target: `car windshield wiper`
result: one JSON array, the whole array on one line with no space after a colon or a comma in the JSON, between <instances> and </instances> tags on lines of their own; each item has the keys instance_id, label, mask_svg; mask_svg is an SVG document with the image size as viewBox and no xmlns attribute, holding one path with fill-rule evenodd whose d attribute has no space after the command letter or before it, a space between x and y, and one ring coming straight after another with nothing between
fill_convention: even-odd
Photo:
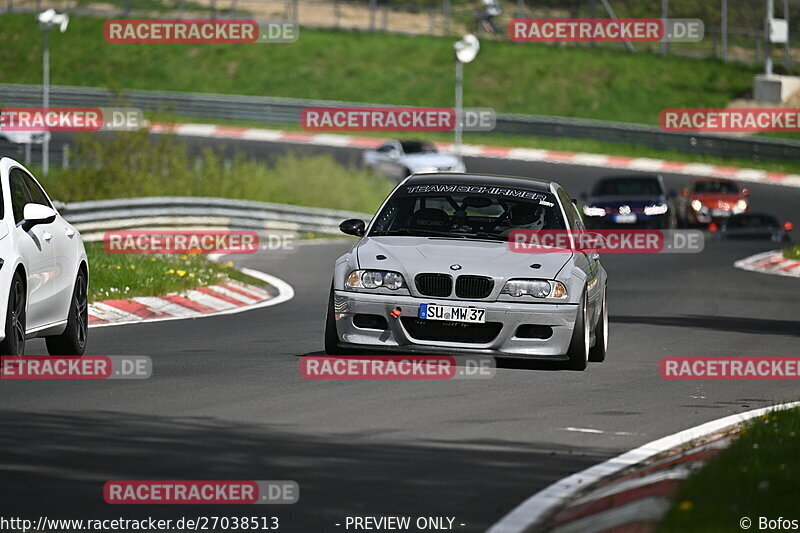
<instances>
[{"instance_id":1,"label":"car windshield wiper","mask_svg":"<svg viewBox=\"0 0 800 533\"><path fill-rule=\"evenodd\" d=\"M503 241L507 238L499 234L483 232L476 232L474 233L459 233L456 235L462 236L466 238L476 239L480 239L496 241Z\"/></svg>"},{"instance_id":2,"label":"car windshield wiper","mask_svg":"<svg viewBox=\"0 0 800 533\"><path fill-rule=\"evenodd\" d=\"M410 230L408 229L403 229L401 230L390 230L373 232L370 236L409 236L432 237L457 238L460 239L467 238L462 234L456 234L443 231L419 229Z\"/></svg>"}]
</instances>

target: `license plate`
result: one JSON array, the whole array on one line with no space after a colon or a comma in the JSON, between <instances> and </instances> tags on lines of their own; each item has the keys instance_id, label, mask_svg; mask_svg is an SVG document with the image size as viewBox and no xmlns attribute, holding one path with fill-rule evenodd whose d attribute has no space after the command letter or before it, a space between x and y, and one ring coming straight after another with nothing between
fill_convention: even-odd
<instances>
[{"instance_id":1,"label":"license plate","mask_svg":"<svg viewBox=\"0 0 800 533\"><path fill-rule=\"evenodd\" d=\"M481 309L472 307L465 307L430 304L421 304L419 310L419 319L446 321L452 321L470 323L485 323L485 309Z\"/></svg>"},{"instance_id":2,"label":"license plate","mask_svg":"<svg viewBox=\"0 0 800 533\"><path fill-rule=\"evenodd\" d=\"M621 224L636 223L636 214L620 214L615 216L615 222Z\"/></svg>"},{"instance_id":3,"label":"license plate","mask_svg":"<svg viewBox=\"0 0 800 533\"><path fill-rule=\"evenodd\" d=\"M714 217L728 217L732 214L729 211L720 209L716 209L711 211L711 216Z\"/></svg>"}]
</instances>

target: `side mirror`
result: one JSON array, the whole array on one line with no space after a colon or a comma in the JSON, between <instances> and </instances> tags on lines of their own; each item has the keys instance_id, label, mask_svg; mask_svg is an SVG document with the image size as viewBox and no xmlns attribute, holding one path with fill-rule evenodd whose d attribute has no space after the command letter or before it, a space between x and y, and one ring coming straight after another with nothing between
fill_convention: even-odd
<instances>
[{"instance_id":1,"label":"side mirror","mask_svg":"<svg viewBox=\"0 0 800 533\"><path fill-rule=\"evenodd\" d=\"M742 195L747 196L749 196L750 192L748 188L743 188L742 191Z\"/></svg>"},{"instance_id":2,"label":"side mirror","mask_svg":"<svg viewBox=\"0 0 800 533\"><path fill-rule=\"evenodd\" d=\"M366 225L364 221L360 219L349 219L342 222L339 226L340 231L346 234L360 237L363 236L366 228Z\"/></svg>"},{"instance_id":3,"label":"side mirror","mask_svg":"<svg viewBox=\"0 0 800 533\"><path fill-rule=\"evenodd\" d=\"M572 200L573 205L578 206L578 200L574 198Z\"/></svg>"},{"instance_id":4,"label":"side mirror","mask_svg":"<svg viewBox=\"0 0 800 533\"><path fill-rule=\"evenodd\" d=\"M793 230L793 226L792 222L788 222L787 220L784 225L784 230L788 232Z\"/></svg>"},{"instance_id":5,"label":"side mirror","mask_svg":"<svg viewBox=\"0 0 800 533\"><path fill-rule=\"evenodd\" d=\"M53 222L56 217L56 211L50 207L39 204L29 203L24 206L23 213L23 219L21 223L22 229L27 232L35 226L41 224L48 224Z\"/></svg>"}]
</instances>

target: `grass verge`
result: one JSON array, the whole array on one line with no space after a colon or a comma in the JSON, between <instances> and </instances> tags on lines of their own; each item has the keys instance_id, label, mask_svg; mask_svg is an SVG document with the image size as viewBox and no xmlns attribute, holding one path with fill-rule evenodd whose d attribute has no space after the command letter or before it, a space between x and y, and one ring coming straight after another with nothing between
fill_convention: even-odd
<instances>
[{"instance_id":1,"label":"grass verge","mask_svg":"<svg viewBox=\"0 0 800 533\"><path fill-rule=\"evenodd\" d=\"M113 299L122 299L140 296L154 296L222 283L231 280L235 280L258 286L266 286L265 282L242 273L235 269L232 262L218 264L201 255L134 255L108 254L101 243L91 242L85 244L90 270L89 302Z\"/></svg>"},{"instance_id":2,"label":"grass verge","mask_svg":"<svg viewBox=\"0 0 800 533\"><path fill-rule=\"evenodd\" d=\"M299 41L284 45L220 44L109 44L103 38L103 19L77 16L71 18L67 33L51 32L51 80L54 84L133 89L204 92L352 101L421 106L453 106L453 37L407 36L394 34L302 29ZM714 59L697 59L641 53L632 54L616 48L581 48L483 40L478 58L465 69L465 107L492 107L498 112L552 115L651 124L657 124L662 108L725 107L731 100L745 96L751 90L752 76L760 71L757 65L730 64ZM7 14L0 18L0 65L15 65L2 73L4 83L41 83L42 36L30 14Z\"/></svg>"},{"instance_id":3,"label":"grass verge","mask_svg":"<svg viewBox=\"0 0 800 533\"><path fill-rule=\"evenodd\" d=\"M797 460L797 443L800 432L800 409L791 409L769 414L750 422L740 437L682 484L675 497L673 506L656 530L660 533L685 532L701 532L706 533L740 531L740 520L744 517L750 518L753 530L776 529L759 527L759 516L775 519L789 515L796 509L797 495L800 491L800 466Z\"/></svg>"}]
</instances>

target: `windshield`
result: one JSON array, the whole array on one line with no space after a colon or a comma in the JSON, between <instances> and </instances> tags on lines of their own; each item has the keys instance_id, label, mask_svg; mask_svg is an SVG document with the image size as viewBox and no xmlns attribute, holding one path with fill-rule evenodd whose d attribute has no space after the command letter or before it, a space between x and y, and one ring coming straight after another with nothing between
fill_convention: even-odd
<instances>
[{"instance_id":1,"label":"windshield","mask_svg":"<svg viewBox=\"0 0 800 533\"><path fill-rule=\"evenodd\" d=\"M449 185L443 186L417 185L404 187L396 192L379 213L369 236L395 235L506 240L511 230L520 229L566 229L557 199L553 194L548 193L469 185ZM453 192L436 192L431 189L449 189ZM499 194L486 193L488 189Z\"/></svg>"},{"instance_id":2,"label":"windshield","mask_svg":"<svg viewBox=\"0 0 800 533\"><path fill-rule=\"evenodd\" d=\"M619 177L621 178L608 178L600 181L596 186L593 192L593 196L613 196L636 195L658 195L662 193L661 186L657 179L651 178Z\"/></svg>"},{"instance_id":3,"label":"windshield","mask_svg":"<svg viewBox=\"0 0 800 533\"><path fill-rule=\"evenodd\" d=\"M403 150L404 154L429 153L436 153L437 151L435 147L432 143L428 142L410 141L402 141L401 143Z\"/></svg>"},{"instance_id":4,"label":"windshield","mask_svg":"<svg viewBox=\"0 0 800 533\"><path fill-rule=\"evenodd\" d=\"M694 183L693 191L694 193L707 194L735 194L739 191L737 187L734 183L725 181L702 181Z\"/></svg>"}]
</instances>

